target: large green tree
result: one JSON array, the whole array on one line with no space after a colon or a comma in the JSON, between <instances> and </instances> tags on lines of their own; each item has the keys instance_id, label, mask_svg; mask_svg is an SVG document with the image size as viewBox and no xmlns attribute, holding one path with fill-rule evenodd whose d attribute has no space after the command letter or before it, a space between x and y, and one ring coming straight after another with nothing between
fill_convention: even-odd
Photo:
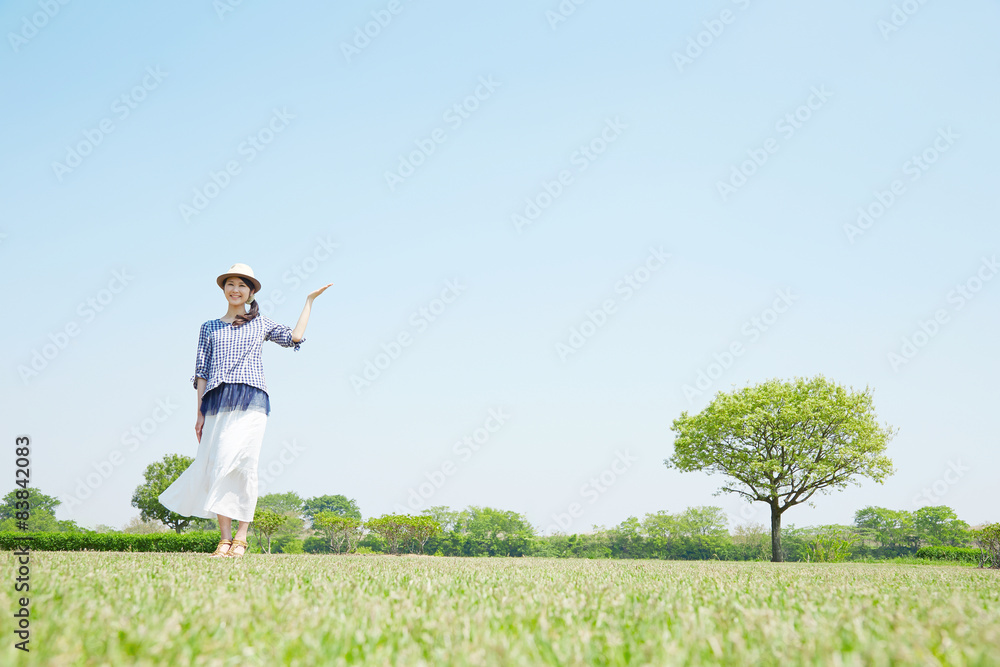
<instances>
[{"instance_id":1,"label":"large green tree","mask_svg":"<svg viewBox=\"0 0 1000 667\"><path fill-rule=\"evenodd\" d=\"M10 492L0 500L0 531L59 532L80 532L80 527L72 520L58 520L55 516L56 507L62 503L59 499L48 495L33 487L23 489L18 488ZM28 519L17 518L28 516Z\"/></svg>"},{"instance_id":2,"label":"large green tree","mask_svg":"<svg viewBox=\"0 0 1000 667\"><path fill-rule=\"evenodd\" d=\"M145 483L136 488L131 501L132 506L140 510L141 521L149 521L155 519L172 528L178 533L192 523L192 517L183 517L169 510L159 503L158 496L194 462L192 457L176 454L166 454L162 461L155 462L147 466L144 473Z\"/></svg>"},{"instance_id":3,"label":"large green tree","mask_svg":"<svg viewBox=\"0 0 1000 667\"><path fill-rule=\"evenodd\" d=\"M878 425L870 390L855 391L818 376L787 381L773 380L728 393L720 392L706 408L694 416L683 411L670 428L676 433L673 455L663 461L669 469L725 474L729 479L718 493L734 493L752 502L764 502L771 508L772 561L781 562L781 516L790 507L809 501L817 491L824 493L844 488L850 483L859 484L858 477L868 477L879 483L893 473L892 462L884 453L894 431L889 425Z\"/></svg>"}]
</instances>

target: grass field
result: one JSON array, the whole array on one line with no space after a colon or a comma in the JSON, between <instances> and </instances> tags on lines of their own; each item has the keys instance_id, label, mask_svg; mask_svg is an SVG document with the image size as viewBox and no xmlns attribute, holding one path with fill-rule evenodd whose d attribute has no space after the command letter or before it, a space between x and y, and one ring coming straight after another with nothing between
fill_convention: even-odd
<instances>
[{"instance_id":1,"label":"grass field","mask_svg":"<svg viewBox=\"0 0 1000 667\"><path fill-rule=\"evenodd\" d=\"M339 664L474 665L772 664L777 665L1000 665L1000 575L997 571L916 565L692 562L364 556L250 555L241 560L209 559L203 554L149 554L38 552L32 554L30 655L13 649L16 602L12 575L0 593L7 625L0 663L51 665L335 665Z\"/></svg>"}]
</instances>

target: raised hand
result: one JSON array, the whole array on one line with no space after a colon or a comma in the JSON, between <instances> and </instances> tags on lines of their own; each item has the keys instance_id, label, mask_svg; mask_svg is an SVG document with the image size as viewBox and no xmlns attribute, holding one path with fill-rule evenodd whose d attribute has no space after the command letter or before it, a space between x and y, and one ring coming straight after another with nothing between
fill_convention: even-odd
<instances>
[{"instance_id":1,"label":"raised hand","mask_svg":"<svg viewBox=\"0 0 1000 667\"><path fill-rule=\"evenodd\" d=\"M312 300L321 294L334 283L330 283L318 289L311 292L307 295L307 300Z\"/></svg>"}]
</instances>

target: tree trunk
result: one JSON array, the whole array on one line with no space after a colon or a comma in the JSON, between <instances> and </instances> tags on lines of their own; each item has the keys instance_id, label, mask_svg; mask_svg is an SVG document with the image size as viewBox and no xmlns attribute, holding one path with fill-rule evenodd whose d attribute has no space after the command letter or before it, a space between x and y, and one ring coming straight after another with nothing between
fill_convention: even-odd
<instances>
[{"instance_id":1,"label":"tree trunk","mask_svg":"<svg viewBox=\"0 0 1000 667\"><path fill-rule=\"evenodd\" d=\"M772 555L771 562L783 562L781 547L781 514L776 505L771 505L771 529Z\"/></svg>"}]
</instances>

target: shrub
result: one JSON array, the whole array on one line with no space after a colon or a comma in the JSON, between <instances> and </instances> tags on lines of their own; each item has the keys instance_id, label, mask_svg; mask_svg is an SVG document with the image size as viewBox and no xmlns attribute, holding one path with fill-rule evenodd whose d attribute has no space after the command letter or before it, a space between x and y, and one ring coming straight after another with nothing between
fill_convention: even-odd
<instances>
[{"instance_id":1,"label":"shrub","mask_svg":"<svg viewBox=\"0 0 1000 667\"><path fill-rule=\"evenodd\" d=\"M272 543L273 549L273 553L294 554L300 554L304 553L304 544L303 540L290 536L282 535L274 539Z\"/></svg>"},{"instance_id":2,"label":"shrub","mask_svg":"<svg viewBox=\"0 0 1000 667\"><path fill-rule=\"evenodd\" d=\"M843 562L851 555L851 547L859 540L845 532L831 531L824 531L814 537L808 546L810 562Z\"/></svg>"},{"instance_id":3,"label":"shrub","mask_svg":"<svg viewBox=\"0 0 1000 667\"><path fill-rule=\"evenodd\" d=\"M303 545L303 552L314 554L321 553L331 553L330 547L326 540L320 537L314 536L305 538Z\"/></svg>"},{"instance_id":4,"label":"shrub","mask_svg":"<svg viewBox=\"0 0 1000 667\"><path fill-rule=\"evenodd\" d=\"M918 549L916 553L916 557L932 560L938 560L962 562L977 564L980 562L980 550L975 548L940 546L929 546Z\"/></svg>"},{"instance_id":5,"label":"shrub","mask_svg":"<svg viewBox=\"0 0 1000 667\"><path fill-rule=\"evenodd\" d=\"M179 534L173 532L144 534L104 533L52 533L8 531L0 533L0 550L14 550L26 545L32 550L41 551L77 551L88 550L92 551L147 552L203 552L212 553L221 537L219 531L202 531Z\"/></svg>"}]
</instances>

